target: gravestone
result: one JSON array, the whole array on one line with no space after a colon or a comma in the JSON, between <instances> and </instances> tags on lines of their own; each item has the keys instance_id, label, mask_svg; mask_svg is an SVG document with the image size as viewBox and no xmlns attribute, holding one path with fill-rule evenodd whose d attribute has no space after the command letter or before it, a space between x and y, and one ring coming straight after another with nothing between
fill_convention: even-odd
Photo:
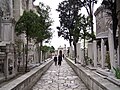
<instances>
[{"instance_id":1,"label":"gravestone","mask_svg":"<svg viewBox=\"0 0 120 90\"><path fill-rule=\"evenodd\" d=\"M101 65L103 69L104 67L105 62L104 53L104 41L105 40L101 39Z\"/></svg>"},{"instance_id":2,"label":"gravestone","mask_svg":"<svg viewBox=\"0 0 120 90\"><path fill-rule=\"evenodd\" d=\"M77 43L77 61L80 62L81 62L81 43Z\"/></svg>"},{"instance_id":3,"label":"gravestone","mask_svg":"<svg viewBox=\"0 0 120 90\"><path fill-rule=\"evenodd\" d=\"M92 43L88 43L88 57L93 60L93 44Z\"/></svg>"},{"instance_id":4,"label":"gravestone","mask_svg":"<svg viewBox=\"0 0 120 90\"><path fill-rule=\"evenodd\" d=\"M93 63L94 61L94 67L97 67L97 42L95 41L93 41L93 47L94 59Z\"/></svg>"},{"instance_id":5,"label":"gravestone","mask_svg":"<svg viewBox=\"0 0 120 90\"><path fill-rule=\"evenodd\" d=\"M113 35L112 31L109 29L108 36L109 49L110 57L111 70L113 71L113 67L116 67L115 63L114 52L114 48Z\"/></svg>"},{"instance_id":6,"label":"gravestone","mask_svg":"<svg viewBox=\"0 0 120 90\"><path fill-rule=\"evenodd\" d=\"M97 53L98 57L97 61L100 66L101 66L101 51L99 45L98 48L98 52L97 50L98 55Z\"/></svg>"}]
</instances>

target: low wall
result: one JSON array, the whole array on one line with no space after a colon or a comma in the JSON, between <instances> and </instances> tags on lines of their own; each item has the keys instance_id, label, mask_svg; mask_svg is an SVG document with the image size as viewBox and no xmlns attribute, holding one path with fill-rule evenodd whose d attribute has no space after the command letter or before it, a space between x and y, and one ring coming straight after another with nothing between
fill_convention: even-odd
<instances>
[{"instance_id":1,"label":"low wall","mask_svg":"<svg viewBox=\"0 0 120 90\"><path fill-rule=\"evenodd\" d=\"M73 61L68 58L66 58L67 63L68 63L75 72L84 83L88 88L88 89L93 90L120 90L120 87L109 81L105 78L101 76L94 71L92 71L83 67L79 64L75 64Z\"/></svg>"},{"instance_id":2,"label":"low wall","mask_svg":"<svg viewBox=\"0 0 120 90\"><path fill-rule=\"evenodd\" d=\"M53 60L50 60L45 63L41 65L40 66L33 69L29 72L16 79L9 83L0 88L0 90L30 90L32 87L39 79L42 75L44 73L45 73L48 68L53 64Z\"/></svg>"}]
</instances>

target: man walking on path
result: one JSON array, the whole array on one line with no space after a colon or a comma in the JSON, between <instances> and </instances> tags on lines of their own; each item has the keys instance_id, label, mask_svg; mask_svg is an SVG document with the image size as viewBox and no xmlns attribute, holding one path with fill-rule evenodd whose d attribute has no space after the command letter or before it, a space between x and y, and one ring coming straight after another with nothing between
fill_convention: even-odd
<instances>
[{"instance_id":1,"label":"man walking on path","mask_svg":"<svg viewBox=\"0 0 120 90\"><path fill-rule=\"evenodd\" d=\"M55 66L57 65L57 55L55 54L54 58Z\"/></svg>"},{"instance_id":2,"label":"man walking on path","mask_svg":"<svg viewBox=\"0 0 120 90\"><path fill-rule=\"evenodd\" d=\"M60 49L58 59L58 65L61 66L62 56L62 51Z\"/></svg>"},{"instance_id":3,"label":"man walking on path","mask_svg":"<svg viewBox=\"0 0 120 90\"><path fill-rule=\"evenodd\" d=\"M61 67L55 66L54 64L52 65L51 66L38 81L35 85L36 86L33 86L32 90L88 90L87 88L81 80L80 78L79 80L79 78L73 70L67 63L64 59L63 59Z\"/></svg>"}]
</instances>

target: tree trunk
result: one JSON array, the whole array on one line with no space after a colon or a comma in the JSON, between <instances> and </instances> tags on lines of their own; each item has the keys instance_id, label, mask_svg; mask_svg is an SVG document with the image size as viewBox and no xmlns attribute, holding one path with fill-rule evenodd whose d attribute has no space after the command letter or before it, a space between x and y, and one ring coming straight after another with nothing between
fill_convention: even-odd
<instances>
[{"instance_id":1,"label":"tree trunk","mask_svg":"<svg viewBox=\"0 0 120 90\"><path fill-rule=\"evenodd\" d=\"M41 54L42 42L41 40L40 42L40 46L39 50L40 48L39 54L40 52L40 63L42 61L41 56L42 52Z\"/></svg>"},{"instance_id":2,"label":"tree trunk","mask_svg":"<svg viewBox=\"0 0 120 90\"><path fill-rule=\"evenodd\" d=\"M91 25L90 23L91 28L92 40L93 41L95 37L94 38L94 34L93 21L93 15L91 9L90 12L90 21Z\"/></svg>"},{"instance_id":3,"label":"tree trunk","mask_svg":"<svg viewBox=\"0 0 120 90\"><path fill-rule=\"evenodd\" d=\"M27 72L28 66L27 68L28 60L28 34L26 34L27 38L27 44L25 50L26 48L25 52L26 50L26 61L25 72Z\"/></svg>"},{"instance_id":4,"label":"tree trunk","mask_svg":"<svg viewBox=\"0 0 120 90\"><path fill-rule=\"evenodd\" d=\"M84 38L84 56L85 66L87 63L85 56L85 35Z\"/></svg>"},{"instance_id":5,"label":"tree trunk","mask_svg":"<svg viewBox=\"0 0 120 90\"><path fill-rule=\"evenodd\" d=\"M117 47L116 38L116 34L118 22L116 9L116 0L115 0L114 5L113 3L114 7L113 5L114 9L112 9L112 14L113 26L113 34L114 44L114 48L117 52Z\"/></svg>"},{"instance_id":6,"label":"tree trunk","mask_svg":"<svg viewBox=\"0 0 120 90\"><path fill-rule=\"evenodd\" d=\"M69 42L70 46L72 46L72 38L70 34L70 37ZM69 32L70 32L70 31L69 30Z\"/></svg>"},{"instance_id":7,"label":"tree trunk","mask_svg":"<svg viewBox=\"0 0 120 90\"><path fill-rule=\"evenodd\" d=\"M38 61L40 65L40 47L38 42L37 47L38 57Z\"/></svg>"},{"instance_id":8,"label":"tree trunk","mask_svg":"<svg viewBox=\"0 0 120 90\"><path fill-rule=\"evenodd\" d=\"M75 40L73 43L74 47L75 57L75 63L76 63L77 51L76 44Z\"/></svg>"},{"instance_id":9,"label":"tree trunk","mask_svg":"<svg viewBox=\"0 0 120 90\"><path fill-rule=\"evenodd\" d=\"M23 42L23 68L24 68L24 70L25 70L25 47ZM24 72L25 72L25 71Z\"/></svg>"},{"instance_id":10,"label":"tree trunk","mask_svg":"<svg viewBox=\"0 0 120 90\"><path fill-rule=\"evenodd\" d=\"M93 13L92 6L93 8L92 3L92 1L91 0L89 1L90 5L89 7L90 13L89 11L90 19L90 24L91 28L92 40L93 41L95 37L94 36L94 30L93 26L94 28L93 23Z\"/></svg>"},{"instance_id":11,"label":"tree trunk","mask_svg":"<svg viewBox=\"0 0 120 90\"><path fill-rule=\"evenodd\" d=\"M87 61L85 57L85 44L86 32L85 27L83 32L84 32L83 40L84 38L84 46L83 44L84 50L84 60L83 64L87 65ZM85 62L85 63L84 64L84 62Z\"/></svg>"},{"instance_id":12,"label":"tree trunk","mask_svg":"<svg viewBox=\"0 0 120 90\"><path fill-rule=\"evenodd\" d=\"M70 39L69 42L70 46L72 46Z\"/></svg>"}]
</instances>

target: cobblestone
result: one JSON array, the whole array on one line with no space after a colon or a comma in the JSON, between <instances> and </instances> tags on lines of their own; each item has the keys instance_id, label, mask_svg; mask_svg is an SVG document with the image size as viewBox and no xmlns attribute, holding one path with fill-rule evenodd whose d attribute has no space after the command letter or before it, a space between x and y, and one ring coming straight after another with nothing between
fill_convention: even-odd
<instances>
[{"instance_id":1,"label":"cobblestone","mask_svg":"<svg viewBox=\"0 0 120 90\"><path fill-rule=\"evenodd\" d=\"M36 84L37 85L33 86L32 90L88 90L81 80L79 78L74 72L71 67L67 64L65 60L64 61L63 59L62 64L61 66L56 66L53 64L49 69L41 78Z\"/></svg>"}]
</instances>

